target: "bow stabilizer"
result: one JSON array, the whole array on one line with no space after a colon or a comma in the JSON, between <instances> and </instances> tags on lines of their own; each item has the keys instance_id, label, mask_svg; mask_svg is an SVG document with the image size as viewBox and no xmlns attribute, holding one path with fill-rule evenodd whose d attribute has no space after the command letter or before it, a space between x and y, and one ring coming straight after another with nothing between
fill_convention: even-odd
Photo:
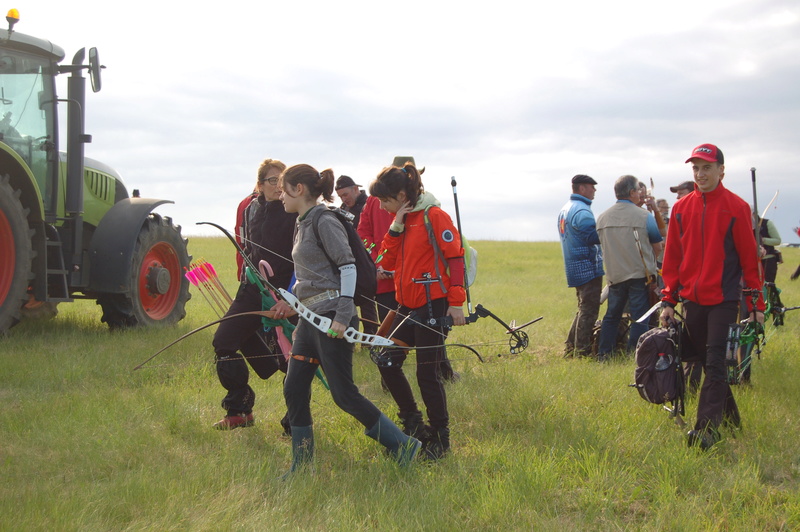
<instances>
[{"instance_id":1,"label":"bow stabilizer","mask_svg":"<svg viewBox=\"0 0 800 532\"><path fill-rule=\"evenodd\" d=\"M504 327L506 334L510 335L509 346L510 354L518 354L524 351L529 345L529 336L523 329L543 319L543 315L537 318L529 321L519 326L513 326L507 323L492 312L481 305L477 304L474 311L464 318L466 323L473 323L482 318L490 317ZM430 324L449 328L453 328L453 321L451 316L445 316L434 320L429 320Z\"/></svg>"}]
</instances>

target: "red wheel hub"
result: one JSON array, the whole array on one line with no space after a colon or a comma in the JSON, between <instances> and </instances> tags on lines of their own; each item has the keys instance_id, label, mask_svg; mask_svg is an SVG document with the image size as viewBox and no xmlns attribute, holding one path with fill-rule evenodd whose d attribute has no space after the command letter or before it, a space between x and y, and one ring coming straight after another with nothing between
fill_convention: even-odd
<instances>
[{"instance_id":1,"label":"red wheel hub","mask_svg":"<svg viewBox=\"0 0 800 532\"><path fill-rule=\"evenodd\" d=\"M138 278L139 298L145 313L152 319L158 321L168 317L177 303L181 287L181 266L178 255L173 247L165 242L159 242L149 249L145 255L140 269Z\"/></svg>"}]
</instances>

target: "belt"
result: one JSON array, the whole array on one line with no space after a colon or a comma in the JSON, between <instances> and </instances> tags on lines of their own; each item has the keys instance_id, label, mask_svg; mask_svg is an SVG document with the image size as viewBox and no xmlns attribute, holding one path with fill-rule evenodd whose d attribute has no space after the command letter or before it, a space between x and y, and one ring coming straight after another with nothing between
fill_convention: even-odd
<instances>
[{"instance_id":1,"label":"belt","mask_svg":"<svg viewBox=\"0 0 800 532\"><path fill-rule=\"evenodd\" d=\"M320 294L301 300L300 303L307 307L316 303L317 303L338 298L340 296L340 292L337 290L328 290Z\"/></svg>"}]
</instances>

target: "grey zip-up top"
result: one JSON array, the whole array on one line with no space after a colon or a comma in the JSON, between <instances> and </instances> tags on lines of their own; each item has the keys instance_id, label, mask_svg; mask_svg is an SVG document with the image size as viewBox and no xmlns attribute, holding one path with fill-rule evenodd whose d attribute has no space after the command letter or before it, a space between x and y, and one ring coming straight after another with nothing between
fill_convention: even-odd
<instances>
[{"instance_id":1,"label":"grey zip-up top","mask_svg":"<svg viewBox=\"0 0 800 532\"><path fill-rule=\"evenodd\" d=\"M327 209L326 205L318 204L298 219L292 255L295 265L296 283L293 292L298 299L303 300L321 294L328 290L341 290L340 273L338 269L334 269L322 249L318 246L312 225L313 214L316 209ZM318 228L321 240L326 252L337 265L356 264L352 254L345 229L335 216L322 215L318 219ZM318 314L335 311L334 321L347 325L356 312L355 305L352 298L340 297L335 299L322 301L309 306L309 309Z\"/></svg>"}]
</instances>

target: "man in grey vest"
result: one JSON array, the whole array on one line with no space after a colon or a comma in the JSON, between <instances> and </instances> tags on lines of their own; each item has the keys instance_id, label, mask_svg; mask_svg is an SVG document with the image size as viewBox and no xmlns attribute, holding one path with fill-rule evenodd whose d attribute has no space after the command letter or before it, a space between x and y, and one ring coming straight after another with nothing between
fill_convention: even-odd
<instances>
[{"instance_id":1,"label":"man in grey vest","mask_svg":"<svg viewBox=\"0 0 800 532\"><path fill-rule=\"evenodd\" d=\"M614 186L617 202L598 216L597 229L601 244L609 289L607 310L602 322L598 352L598 360L603 361L610 355L616 343L619 325L627 304L632 322L629 334L628 350L633 350L639 338L648 328L648 324L635 322L651 308L647 285L648 281L652 281L657 272L655 257L661 253L663 239L653 218L648 211L638 207L641 191L638 179L630 174L618 178Z\"/></svg>"}]
</instances>

